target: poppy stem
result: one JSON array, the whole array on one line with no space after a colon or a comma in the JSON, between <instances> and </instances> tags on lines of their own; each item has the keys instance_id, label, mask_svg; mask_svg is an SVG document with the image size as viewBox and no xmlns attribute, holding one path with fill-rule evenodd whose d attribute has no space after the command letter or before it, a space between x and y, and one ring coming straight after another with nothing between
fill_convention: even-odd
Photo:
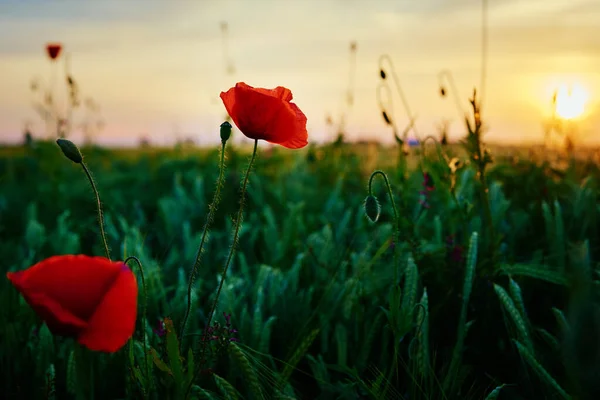
<instances>
[{"instance_id":1,"label":"poppy stem","mask_svg":"<svg viewBox=\"0 0 600 400\"><path fill-rule=\"evenodd\" d=\"M94 398L95 390L94 385L95 387L94 380L94 360L91 356L90 359L90 385L90 400L93 400Z\"/></svg>"},{"instance_id":2,"label":"poppy stem","mask_svg":"<svg viewBox=\"0 0 600 400\"><path fill-rule=\"evenodd\" d=\"M461 101L458 95L458 90L455 83L452 72L448 69L444 69L438 73L438 79L439 85L441 89L442 97L445 97L447 91L443 84L443 78L447 78L446 79L450 86L449 88L452 93L457 111L461 120L466 114L464 109L461 105Z\"/></svg>"},{"instance_id":3,"label":"poppy stem","mask_svg":"<svg viewBox=\"0 0 600 400\"><path fill-rule=\"evenodd\" d=\"M394 114L393 98L391 92L391 90L387 82L383 81L379 85L376 92L377 101L384 120L386 124L392 127L393 134L397 144L401 145L401 143L407 138L402 138L398 135L398 131ZM386 94L385 99L386 97L387 102L384 102L382 96L382 90L385 90ZM387 106L383 103L387 103L388 108Z\"/></svg>"},{"instance_id":4,"label":"poppy stem","mask_svg":"<svg viewBox=\"0 0 600 400\"><path fill-rule=\"evenodd\" d=\"M380 175L383 177L393 210L394 216L393 242L395 247L399 244L397 243L399 236L399 218L397 208L394 199L390 184L386 174L380 170L375 170L371 175L369 180L368 189L368 194L372 196L372 183L376 175ZM397 254L396 247L393 248L394 254L394 285L398 283L397 268Z\"/></svg>"},{"instance_id":5,"label":"poppy stem","mask_svg":"<svg viewBox=\"0 0 600 400\"><path fill-rule=\"evenodd\" d=\"M110 261L110 253L105 233L104 228L102 209L101 203L98 191L94 180L89 170L83 161L79 164L81 164L84 171L90 183L96 199L97 204L98 220L100 231L101 236L103 243L104 248L106 256Z\"/></svg>"},{"instance_id":6,"label":"poppy stem","mask_svg":"<svg viewBox=\"0 0 600 400\"><path fill-rule=\"evenodd\" d=\"M224 183L225 157L224 158L226 141L222 141L222 145L220 154L219 173L215 191L212 202L209 206L209 212L207 217L199 247L194 265L190 273L187 296L187 306L185 315L181 327L181 337L183 338L185 334L186 325L191 311L192 303L191 299L192 295L192 290L196 273L200 266L205 243L209 237L209 228L214 219L214 216L220 200L220 193ZM181 339L180 344L180 350L181 352L182 341Z\"/></svg>"},{"instance_id":7,"label":"poppy stem","mask_svg":"<svg viewBox=\"0 0 600 400\"><path fill-rule=\"evenodd\" d=\"M144 293L144 298L142 316L142 338L144 351L146 379L149 383L150 375L149 366L147 345L146 336L146 325L147 303L147 292L142 263L137 257L133 256L128 256L123 263L127 265L130 260L136 261L142 281L142 285Z\"/></svg>"},{"instance_id":8,"label":"poppy stem","mask_svg":"<svg viewBox=\"0 0 600 400\"><path fill-rule=\"evenodd\" d=\"M379 63L380 71L384 71L383 66L385 60L387 60L389 64L392 78L396 87L397 92L399 95L406 113L410 121L414 121L415 117L412 112L407 98L403 90L398 76L395 69L393 62L391 58L388 54L382 54L379 59ZM413 131L417 137L420 136L415 126L411 126Z\"/></svg>"},{"instance_id":9,"label":"poppy stem","mask_svg":"<svg viewBox=\"0 0 600 400\"><path fill-rule=\"evenodd\" d=\"M201 370L205 361L206 348L208 343L208 329L212 321L226 276L227 271L235 252L238 241L238 237L243 218L243 211L245 203L245 196L250 173L256 157L257 151L258 139L255 140L253 151L242 185L240 202L240 206L238 211L231 245L228 257L224 266L221 278L214 302L213 303L204 332L202 347L201 359L199 371ZM188 388L188 394L193 381L192 379Z\"/></svg>"},{"instance_id":10,"label":"poppy stem","mask_svg":"<svg viewBox=\"0 0 600 400\"><path fill-rule=\"evenodd\" d=\"M437 153L440 163L445 164L447 167L450 161L443 148L439 140L432 135L429 135L423 139L420 144L421 147L420 162L421 173L425 173L425 161L427 157L425 147L426 142L429 140L433 141L436 148ZM463 224L466 230L467 217L456 195L455 191L451 186L449 191L459 211ZM419 213L419 217L423 208L423 207L421 207Z\"/></svg>"}]
</instances>

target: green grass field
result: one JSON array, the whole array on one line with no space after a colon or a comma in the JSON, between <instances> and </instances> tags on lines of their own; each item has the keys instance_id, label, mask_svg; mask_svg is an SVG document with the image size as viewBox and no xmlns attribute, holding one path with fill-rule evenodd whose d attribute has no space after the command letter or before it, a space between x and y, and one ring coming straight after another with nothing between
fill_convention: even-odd
<instances>
[{"instance_id":1,"label":"green grass field","mask_svg":"<svg viewBox=\"0 0 600 400\"><path fill-rule=\"evenodd\" d=\"M199 358L200 340L219 282L221 269L232 243L232 218L238 210L240 185L249 160L249 149L227 144L224 186L192 292L192 310L184 337L179 329L187 306L188 277L194 264L218 175L219 149L110 150L99 148L81 148L97 184L103 206L107 239L114 260L136 255L143 265L146 294L141 285L137 329L131 341L116 354L86 352L71 339L53 336L6 278L0 282L0 399L182 399L271 399L598 399L600 395L600 232L598 188L600 169L587 152L580 159L524 149L492 148L493 161L480 176L474 148L430 146L424 153L416 147L403 162L396 147L386 148L369 145L331 145L294 151L261 146L249 182L238 246L224 284L213 321L225 326L228 313L238 342L223 336L209 344L205 363ZM55 142L36 142L34 146L0 148L0 265L3 272L25 269L51 255L70 254L104 255L93 194L82 168L65 158ZM381 206L381 216L372 223L364 213L370 175L381 169L390 181L389 194L380 173L373 178L372 192ZM462 164L456 171L447 164L456 155ZM394 217L390 192L399 215Z\"/></svg>"}]
</instances>

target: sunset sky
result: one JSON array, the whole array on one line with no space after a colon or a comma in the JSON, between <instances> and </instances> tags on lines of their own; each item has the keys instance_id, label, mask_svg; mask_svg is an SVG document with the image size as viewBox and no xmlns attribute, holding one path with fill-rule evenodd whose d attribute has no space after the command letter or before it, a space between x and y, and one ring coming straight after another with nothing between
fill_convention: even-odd
<instances>
[{"instance_id":1,"label":"sunset sky","mask_svg":"<svg viewBox=\"0 0 600 400\"><path fill-rule=\"evenodd\" d=\"M443 99L438 95L438 73L444 69L452 70L464 108L481 78L481 0L277 0L85 1L0 0L0 142L21 141L24 122L30 119L36 136L44 135L44 126L33 110L29 83L36 75L48 83L52 70L43 46L50 41L60 41L71 58L71 68L84 96L91 96L100 104L106 125L96 142L112 145L133 145L146 133L155 144L172 144L177 137L192 137L199 143L218 143L218 127L226 113L218 95L239 81L262 87L286 86L293 91L294 100L307 115L310 139L329 140L334 132L324 123L328 112L336 119L343 110L348 81L350 41L357 41L354 107L347 119L349 139L378 138L390 142L392 137L381 116L375 94L379 83L378 60L381 54L390 54L411 108L416 115L419 134L436 133L436 127L443 119L451 119L452 138L457 138L464 128L451 98ZM585 94L584 114L577 120L579 142L600 144L600 0L489 0L489 50L483 116L489 127L486 139L496 142L541 142L543 117L549 112L552 93L557 87L575 85ZM228 53L235 67L235 74L227 75L220 25L223 20L228 24ZM408 123L399 99L394 92L395 115L401 125ZM73 140L81 140L80 132L73 133Z\"/></svg>"}]
</instances>

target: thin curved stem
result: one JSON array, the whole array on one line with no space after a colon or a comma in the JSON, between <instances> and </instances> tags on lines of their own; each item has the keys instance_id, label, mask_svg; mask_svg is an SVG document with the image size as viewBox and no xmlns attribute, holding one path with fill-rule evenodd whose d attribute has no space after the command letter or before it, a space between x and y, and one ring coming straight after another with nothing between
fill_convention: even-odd
<instances>
[{"instance_id":1,"label":"thin curved stem","mask_svg":"<svg viewBox=\"0 0 600 400\"><path fill-rule=\"evenodd\" d=\"M393 100L390 87L385 83L380 83L377 88L377 99L380 109L387 117L386 123L392 127L393 133L397 143L400 143L401 138L398 136L398 132L394 114ZM386 102L384 102L381 94L384 89L386 93ZM385 106L384 103L388 103L388 107Z\"/></svg>"},{"instance_id":2,"label":"thin curved stem","mask_svg":"<svg viewBox=\"0 0 600 400\"><path fill-rule=\"evenodd\" d=\"M348 113L352 107L354 103L354 99L356 67L356 42L351 42L350 49L350 63L349 76L347 98L347 106Z\"/></svg>"},{"instance_id":3,"label":"thin curved stem","mask_svg":"<svg viewBox=\"0 0 600 400\"><path fill-rule=\"evenodd\" d=\"M142 316L142 338L144 350L146 381L149 382L150 375L148 358L148 354L146 336L146 331L147 297L147 292L145 280L142 263L136 256L130 256L123 261L126 266L131 259L137 263L140 274L142 281L142 286L144 293L144 298Z\"/></svg>"},{"instance_id":4,"label":"thin curved stem","mask_svg":"<svg viewBox=\"0 0 600 400\"><path fill-rule=\"evenodd\" d=\"M432 135L428 135L421 143L422 147L421 156L420 160L422 172L424 172L424 164L423 160L425 157L425 145L428 140L432 140L435 144L439 160L447 165L449 161L445 153L444 153L441 145L436 137ZM462 208L454 190L450 190L450 193L456 205L459 210L462 221L465 226L467 222L467 218L463 209ZM419 216L421 213L423 208L422 205L419 211Z\"/></svg>"},{"instance_id":5,"label":"thin curved stem","mask_svg":"<svg viewBox=\"0 0 600 400\"><path fill-rule=\"evenodd\" d=\"M88 360L89 361L90 371L90 382L89 380L90 386L90 400L94 400L95 396L94 397L95 393L94 385L95 387L94 376L94 359L90 357Z\"/></svg>"},{"instance_id":6,"label":"thin curved stem","mask_svg":"<svg viewBox=\"0 0 600 400\"><path fill-rule=\"evenodd\" d=\"M107 257L110 261L110 252L104 229L104 224L103 219L102 208L98 190L92 177L90 172L85 164L82 160L81 164L84 171L90 183L96 199L97 205L98 221L100 229L100 232L103 243L104 249Z\"/></svg>"},{"instance_id":7,"label":"thin curved stem","mask_svg":"<svg viewBox=\"0 0 600 400\"><path fill-rule=\"evenodd\" d=\"M394 214L395 225L394 234L394 238L395 242L399 241L400 231L400 216L394 200L390 184L386 174L380 170L375 170L371 175L369 181L368 192L371 196L372 192L372 181L376 175L381 175L384 179L388 193L392 206ZM413 238L409 237L408 241L412 248L413 257L417 258L417 249L418 245L415 243ZM404 220L408 222L413 236L415 232L415 225L413 221L409 218L404 217ZM394 264L396 267L397 264L395 248L394 249ZM397 284L397 272L395 267L394 272L394 277Z\"/></svg>"},{"instance_id":8,"label":"thin curved stem","mask_svg":"<svg viewBox=\"0 0 600 400\"><path fill-rule=\"evenodd\" d=\"M452 93L455 103L455 105L459 114L460 119L462 120L466 114L461 104L460 100L458 96L458 91L452 74L450 70L444 69L438 73L438 79L439 83L443 88L443 78L445 77L450 85L450 89Z\"/></svg>"},{"instance_id":9,"label":"thin curved stem","mask_svg":"<svg viewBox=\"0 0 600 400\"><path fill-rule=\"evenodd\" d=\"M426 142L429 140L433 140L439 158L444 164L446 161L443 156L439 149L439 144L436 138L432 135L428 135L420 142L421 152L419 159L419 164L422 174L425 174L425 163L426 155L425 150ZM424 207L421 203L416 219L418 220L422 214Z\"/></svg>"},{"instance_id":10,"label":"thin curved stem","mask_svg":"<svg viewBox=\"0 0 600 400\"><path fill-rule=\"evenodd\" d=\"M421 149L422 147L421 156L421 163L424 161L422 161L425 157L425 146L427 141L429 140L433 141L436 148L436 151L438 155L439 160L444 163L448 163L448 159L447 157L443 152L441 148L441 145L436 137L432 135L427 135L421 142Z\"/></svg>"},{"instance_id":11,"label":"thin curved stem","mask_svg":"<svg viewBox=\"0 0 600 400\"><path fill-rule=\"evenodd\" d=\"M397 243L399 236L399 217L397 209L393 195L392 189L386 174L380 170L376 170L371 174L368 185L368 191L369 195L372 195L372 183L375 176L380 175L383 177L393 210L394 216L394 222L393 239L392 237L394 248L394 284L398 283L397 282L397 257L396 246L399 244Z\"/></svg>"},{"instance_id":12,"label":"thin curved stem","mask_svg":"<svg viewBox=\"0 0 600 400\"><path fill-rule=\"evenodd\" d=\"M376 98L384 119L387 125L391 126L395 141L398 146L398 168L401 179L404 180L404 173L406 169L406 161L405 148L409 131L414 128L414 119L411 120L409 124L404 130L401 137L398 133L398 127L395 120L392 94L389 85L384 81L378 85L376 92ZM384 102L384 96L381 95L384 90L386 94Z\"/></svg>"},{"instance_id":13,"label":"thin curved stem","mask_svg":"<svg viewBox=\"0 0 600 400\"><path fill-rule=\"evenodd\" d=\"M253 153L246 171L241 190L240 207L239 207L235 224L232 242L228 256L224 266L215 299L212 306L204 332L201 353L201 359L198 372L201 370L205 361L206 349L208 342L208 329L212 321L225 280L227 271L235 253L238 241L238 238L243 218L243 213L245 202L245 197L250 173L256 157L257 151L258 139L256 139L254 143ZM188 394L195 379L191 380L187 390Z\"/></svg>"},{"instance_id":14,"label":"thin curved stem","mask_svg":"<svg viewBox=\"0 0 600 400\"><path fill-rule=\"evenodd\" d=\"M402 89L391 58L388 54L383 54L380 56L379 63L380 69L383 70L382 65L384 60L387 60L390 65L390 69L397 88L399 94L402 101L407 114L411 117L412 113L406 97Z\"/></svg>"},{"instance_id":15,"label":"thin curved stem","mask_svg":"<svg viewBox=\"0 0 600 400\"><path fill-rule=\"evenodd\" d=\"M398 214L390 184L386 174L380 170L375 170L371 175L369 181L368 187L368 191L369 195L372 195L372 183L376 175L381 175L385 182L388 193L393 209L394 215L394 219L398 222Z\"/></svg>"},{"instance_id":16,"label":"thin curved stem","mask_svg":"<svg viewBox=\"0 0 600 400\"><path fill-rule=\"evenodd\" d=\"M204 250L204 246L209 237L210 226L214 219L214 216L220 200L220 193L224 183L224 159L226 142L222 142L219 166L219 177L218 177L215 191L212 202L209 207L209 212L207 217L195 262L190 274L187 295L187 306L185 315L181 327L181 334L182 339L185 334L186 325L192 308L191 300L194 281L196 273L201 264L202 256ZM180 344L180 348L183 341L181 339Z\"/></svg>"},{"instance_id":17,"label":"thin curved stem","mask_svg":"<svg viewBox=\"0 0 600 400\"><path fill-rule=\"evenodd\" d=\"M390 69L395 86L398 93L401 99L407 115L409 120L413 120L414 116L410 108L410 106L402 88L400 84L400 81L395 69L393 62L391 58L388 54L382 54L379 59L379 65L381 70L383 70L382 64L384 60L387 60L390 65ZM418 138L420 136L415 126L413 126L413 130Z\"/></svg>"}]
</instances>

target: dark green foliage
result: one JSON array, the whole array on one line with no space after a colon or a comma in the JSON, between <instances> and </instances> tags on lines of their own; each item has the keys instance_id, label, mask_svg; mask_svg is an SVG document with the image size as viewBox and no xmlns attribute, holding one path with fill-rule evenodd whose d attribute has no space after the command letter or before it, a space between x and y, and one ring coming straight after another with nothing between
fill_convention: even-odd
<instances>
[{"instance_id":1,"label":"dark green foliage","mask_svg":"<svg viewBox=\"0 0 600 400\"><path fill-rule=\"evenodd\" d=\"M206 361L199 358L203 328L215 296L220 268L231 244L232 218L239 205L239 185L249 154L238 148L228 149L225 183L192 292L192 309L183 341L179 330L187 305L187 278L194 263L218 173L219 153L215 151L176 151L82 149L87 165L94 174L104 209L106 232L113 259L137 256L143 265L147 290L147 320L139 320L133 340L116 354L94 354L76 346L73 340L53 336L5 278L0 283L0 399L64 399L93 398L98 399L178 399L186 397L201 399L343 399L527 399L560 398L594 399L600 397L600 267L598 166L574 160L561 167L549 158L494 155L494 163L473 135L466 147L486 158L477 162L449 145L447 158L410 156L406 176L394 173L394 149L372 154L344 145L291 152L276 147L267 151L261 147L250 180L238 248L225 280L213 322L237 333L210 341ZM51 255L75 253L103 255L103 245L99 237L94 196L81 170L66 161L54 142L0 151L0 265L3 272L25 268ZM374 183L372 195L382 200L376 208L365 187L374 168L386 171L398 213L397 227L387 185ZM423 204L423 170L431 176L426 208ZM486 170L485 193L477 173ZM458 169L454 156L464 164Z\"/></svg>"}]
</instances>

